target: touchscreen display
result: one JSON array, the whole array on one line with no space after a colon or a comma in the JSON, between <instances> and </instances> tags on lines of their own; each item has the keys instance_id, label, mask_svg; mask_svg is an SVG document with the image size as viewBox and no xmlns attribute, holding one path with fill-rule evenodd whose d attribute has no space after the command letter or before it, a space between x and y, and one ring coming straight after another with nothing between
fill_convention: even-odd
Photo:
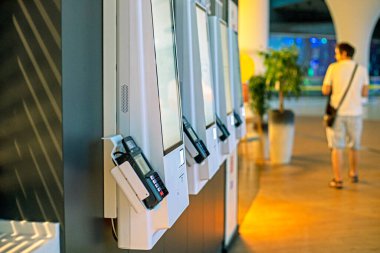
<instances>
[{"instance_id":1,"label":"touchscreen display","mask_svg":"<svg viewBox=\"0 0 380 253\"><path fill-rule=\"evenodd\" d=\"M202 87L204 103L204 110L206 122L206 126L211 125L214 121L214 102L212 86L212 79L211 75L212 75L211 69L210 58L210 52L208 32L208 24L207 22L208 18L207 14L200 6L196 5L196 15L199 44L200 55L201 67Z\"/></svg>"},{"instance_id":2,"label":"touchscreen display","mask_svg":"<svg viewBox=\"0 0 380 253\"><path fill-rule=\"evenodd\" d=\"M144 176L150 172L151 170L150 168L141 154L139 154L134 157L134 158L136 162Z\"/></svg>"},{"instance_id":3,"label":"touchscreen display","mask_svg":"<svg viewBox=\"0 0 380 253\"><path fill-rule=\"evenodd\" d=\"M224 76L224 80L225 94L226 104L227 114L231 113L232 112L232 108L231 87L231 83L229 70L228 47L228 37L227 28L225 24L220 23L221 36L222 54L223 68Z\"/></svg>"},{"instance_id":4,"label":"touchscreen display","mask_svg":"<svg viewBox=\"0 0 380 253\"><path fill-rule=\"evenodd\" d=\"M164 152L182 142L181 123L181 118L179 90L177 76L177 71L175 47L173 15L172 11L171 0L152 0L152 8L156 62L160 107Z\"/></svg>"},{"instance_id":5,"label":"touchscreen display","mask_svg":"<svg viewBox=\"0 0 380 253\"><path fill-rule=\"evenodd\" d=\"M233 51L234 61L234 83L235 85L234 90L238 91L237 92L236 99L237 97L240 106L243 106L243 101L242 86L241 79L240 60L240 54L238 44L238 37L237 33L234 33L233 36L233 47L234 53Z\"/></svg>"}]
</instances>

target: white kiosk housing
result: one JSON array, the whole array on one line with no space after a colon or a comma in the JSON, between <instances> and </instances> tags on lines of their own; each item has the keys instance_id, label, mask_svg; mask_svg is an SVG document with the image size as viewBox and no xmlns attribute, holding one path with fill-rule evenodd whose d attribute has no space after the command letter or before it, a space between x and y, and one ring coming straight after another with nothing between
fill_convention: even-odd
<instances>
[{"instance_id":1,"label":"white kiosk housing","mask_svg":"<svg viewBox=\"0 0 380 253\"><path fill-rule=\"evenodd\" d=\"M210 33L212 62L214 86L214 92L216 104L216 114L226 127L230 135L226 140L220 142L220 149L221 153L220 160L219 159L221 165L226 158L236 147L235 128L234 124L235 122L233 112L233 103L231 91L231 83L229 65L228 40L227 27L224 21L215 16L209 16L209 23Z\"/></svg>"},{"instance_id":2,"label":"white kiosk housing","mask_svg":"<svg viewBox=\"0 0 380 253\"><path fill-rule=\"evenodd\" d=\"M180 76L183 115L191 125L198 136L204 143L209 153L208 157L199 164L194 158L198 153L190 140L192 137L184 133L185 137L186 156L189 191L190 194L198 194L207 182L215 174L219 167L218 158L218 147L217 132L215 120L215 116L214 97L212 91L212 75L210 61L210 47L208 33L208 16L204 8L193 0L175 0L176 33L177 37L179 76Z\"/></svg>"},{"instance_id":3,"label":"white kiosk housing","mask_svg":"<svg viewBox=\"0 0 380 253\"><path fill-rule=\"evenodd\" d=\"M134 183L137 177L130 179L127 172L130 166L119 166L120 173L113 173L117 186L117 193L110 171L114 172L111 160L112 145L105 145L105 218L117 218L118 226L118 247L125 249L135 249L148 250L152 248L167 229L172 226L189 204L188 190L182 129L182 117L177 68L173 8L171 0L118 0L104 2L104 67L105 74L104 87L105 95L104 99L105 119L110 121L105 122L104 135L111 135L119 134L125 136L132 136L143 152L146 158L165 184L169 193L154 209L148 209L139 202L132 199L130 191L134 191L136 196L142 189L134 189ZM112 200L117 196L116 203Z\"/></svg>"},{"instance_id":4,"label":"white kiosk housing","mask_svg":"<svg viewBox=\"0 0 380 253\"><path fill-rule=\"evenodd\" d=\"M230 27L228 29L229 60L230 62L231 89L233 97L233 104L234 112L236 137L238 141L246 135L246 128L245 111L242 90L241 76L240 63L240 56L238 42L238 36L237 31Z\"/></svg>"},{"instance_id":5,"label":"white kiosk housing","mask_svg":"<svg viewBox=\"0 0 380 253\"><path fill-rule=\"evenodd\" d=\"M237 23L238 10L237 6L233 1L229 0L228 3L228 24L229 28L227 29L228 37L229 66L231 81L231 92L233 99L233 114L235 119L234 130L236 134L236 142L238 142L241 137L245 135L245 117L243 103L242 90L240 74L240 66L237 33L236 34L238 21ZM227 168L226 175L226 190L225 195L226 199L225 220L225 227L224 244L226 248L237 234L238 228L238 181L238 152L236 147L228 157L226 164Z\"/></svg>"}]
</instances>

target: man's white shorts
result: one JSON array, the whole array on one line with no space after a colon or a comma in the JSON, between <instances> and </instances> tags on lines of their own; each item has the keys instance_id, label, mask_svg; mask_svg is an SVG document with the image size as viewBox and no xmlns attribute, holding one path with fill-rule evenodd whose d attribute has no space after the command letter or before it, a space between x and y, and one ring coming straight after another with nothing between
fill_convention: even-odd
<instances>
[{"instance_id":1,"label":"man's white shorts","mask_svg":"<svg viewBox=\"0 0 380 253\"><path fill-rule=\"evenodd\" d=\"M360 148L361 137L363 126L363 121L361 116L337 116L337 117L332 128L326 128L326 134L329 148L340 149L347 147L356 150Z\"/></svg>"}]
</instances>

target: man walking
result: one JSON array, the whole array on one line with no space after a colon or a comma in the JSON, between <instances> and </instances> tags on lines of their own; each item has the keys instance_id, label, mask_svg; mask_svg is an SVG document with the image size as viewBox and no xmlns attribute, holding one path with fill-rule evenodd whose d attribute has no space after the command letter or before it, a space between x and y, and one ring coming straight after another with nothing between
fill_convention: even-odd
<instances>
[{"instance_id":1,"label":"man walking","mask_svg":"<svg viewBox=\"0 0 380 253\"><path fill-rule=\"evenodd\" d=\"M334 176L329 185L334 188L339 189L343 187L342 169L343 165L343 148L349 147L349 175L351 182L356 183L359 181L358 170L359 151L363 124L362 115L362 97L367 97L369 88L369 79L367 70L363 66L359 66L352 60L355 50L349 43L338 43L335 49L335 57L337 62L331 64L328 68L323 83L322 91L323 95L331 95L330 104L336 109L341 102L337 112L337 117L332 127L326 127L326 133L328 142L328 146L332 149L331 156L333 175Z\"/></svg>"}]
</instances>

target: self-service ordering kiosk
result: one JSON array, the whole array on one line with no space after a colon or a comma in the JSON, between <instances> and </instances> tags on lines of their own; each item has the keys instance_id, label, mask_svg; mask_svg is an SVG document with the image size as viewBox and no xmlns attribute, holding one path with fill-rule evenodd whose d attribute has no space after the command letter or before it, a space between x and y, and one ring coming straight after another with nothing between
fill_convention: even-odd
<instances>
[{"instance_id":1,"label":"self-service ordering kiosk","mask_svg":"<svg viewBox=\"0 0 380 253\"><path fill-rule=\"evenodd\" d=\"M236 4L232 0L228 0L228 26L227 30L228 38L229 66L231 81L231 92L233 99L233 109L235 125L236 143L245 135L245 117L240 74L240 68L238 44L237 31L237 23L238 9ZM238 180L238 159L237 148L235 148L227 158L226 167L227 165L226 174L226 186L225 199L226 203L225 216L224 244L226 248L229 245L233 238L237 234L238 228L238 212L237 208L238 198L237 190Z\"/></svg>"},{"instance_id":2,"label":"self-service ordering kiosk","mask_svg":"<svg viewBox=\"0 0 380 253\"><path fill-rule=\"evenodd\" d=\"M230 153L236 148L237 144L235 131L236 127L242 123L241 119L237 117L237 115L234 106L235 99L233 91L233 71L231 71L232 67L230 63L231 53L229 45L228 36L228 31L227 24L221 22L219 23L221 34L220 32L221 38L222 54L224 74L224 83L226 100L227 108L227 115L228 120L231 120L231 124L229 124L231 133L231 139L229 140L228 147L225 145L229 152Z\"/></svg>"},{"instance_id":3,"label":"self-service ordering kiosk","mask_svg":"<svg viewBox=\"0 0 380 253\"><path fill-rule=\"evenodd\" d=\"M211 47L212 62L214 86L214 92L216 104L216 113L219 139L220 155L219 164L222 164L230 153L236 148L235 127L235 120L233 112L233 102L231 92L231 85L229 65L228 41L227 28L225 22L215 16L209 16L209 24Z\"/></svg>"},{"instance_id":4,"label":"self-service ordering kiosk","mask_svg":"<svg viewBox=\"0 0 380 253\"><path fill-rule=\"evenodd\" d=\"M176 30L177 40L179 71L181 83L182 105L184 117L183 122L184 128L189 191L190 194L197 194L212 177L219 168L219 153L217 135L217 127L215 121L215 113L211 66L210 63L210 48L208 30L208 16L204 7L199 4L194 0L175 0L175 6Z\"/></svg>"},{"instance_id":5,"label":"self-service ordering kiosk","mask_svg":"<svg viewBox=\"0 0 380 253\"><path fill-rule=\"evenodd\" d=\"M233 96L233 106L234 110L233 110L235 122L235 126L236 136L237 140L239 140L245 136L246 132L245 110L244 105L242 90L241 76L240 67L240 57L238 42L238 34L233 28L229 27L228 30L228 35L229 57L230 65L231 87L231 92Z\"/></svg>"},{"instance_id":6,"label":"self-service ordering kiosk","mask_svg":"<svg viewBox=\"0 0 380 253\"><path fill-rule=\"evenodd\" d=\"M177 69L173 8L171 0L117 0L104 3L104 61L105 120L111 120L105 123L104 134L110 137L113 144L105 143L105 218L117 218L118 248L150 250L169 227L170 228L189 204L185 152L183 140L182 116ZM112 165L111 155L116 165Z\"/></svg>"}]
</instances>

